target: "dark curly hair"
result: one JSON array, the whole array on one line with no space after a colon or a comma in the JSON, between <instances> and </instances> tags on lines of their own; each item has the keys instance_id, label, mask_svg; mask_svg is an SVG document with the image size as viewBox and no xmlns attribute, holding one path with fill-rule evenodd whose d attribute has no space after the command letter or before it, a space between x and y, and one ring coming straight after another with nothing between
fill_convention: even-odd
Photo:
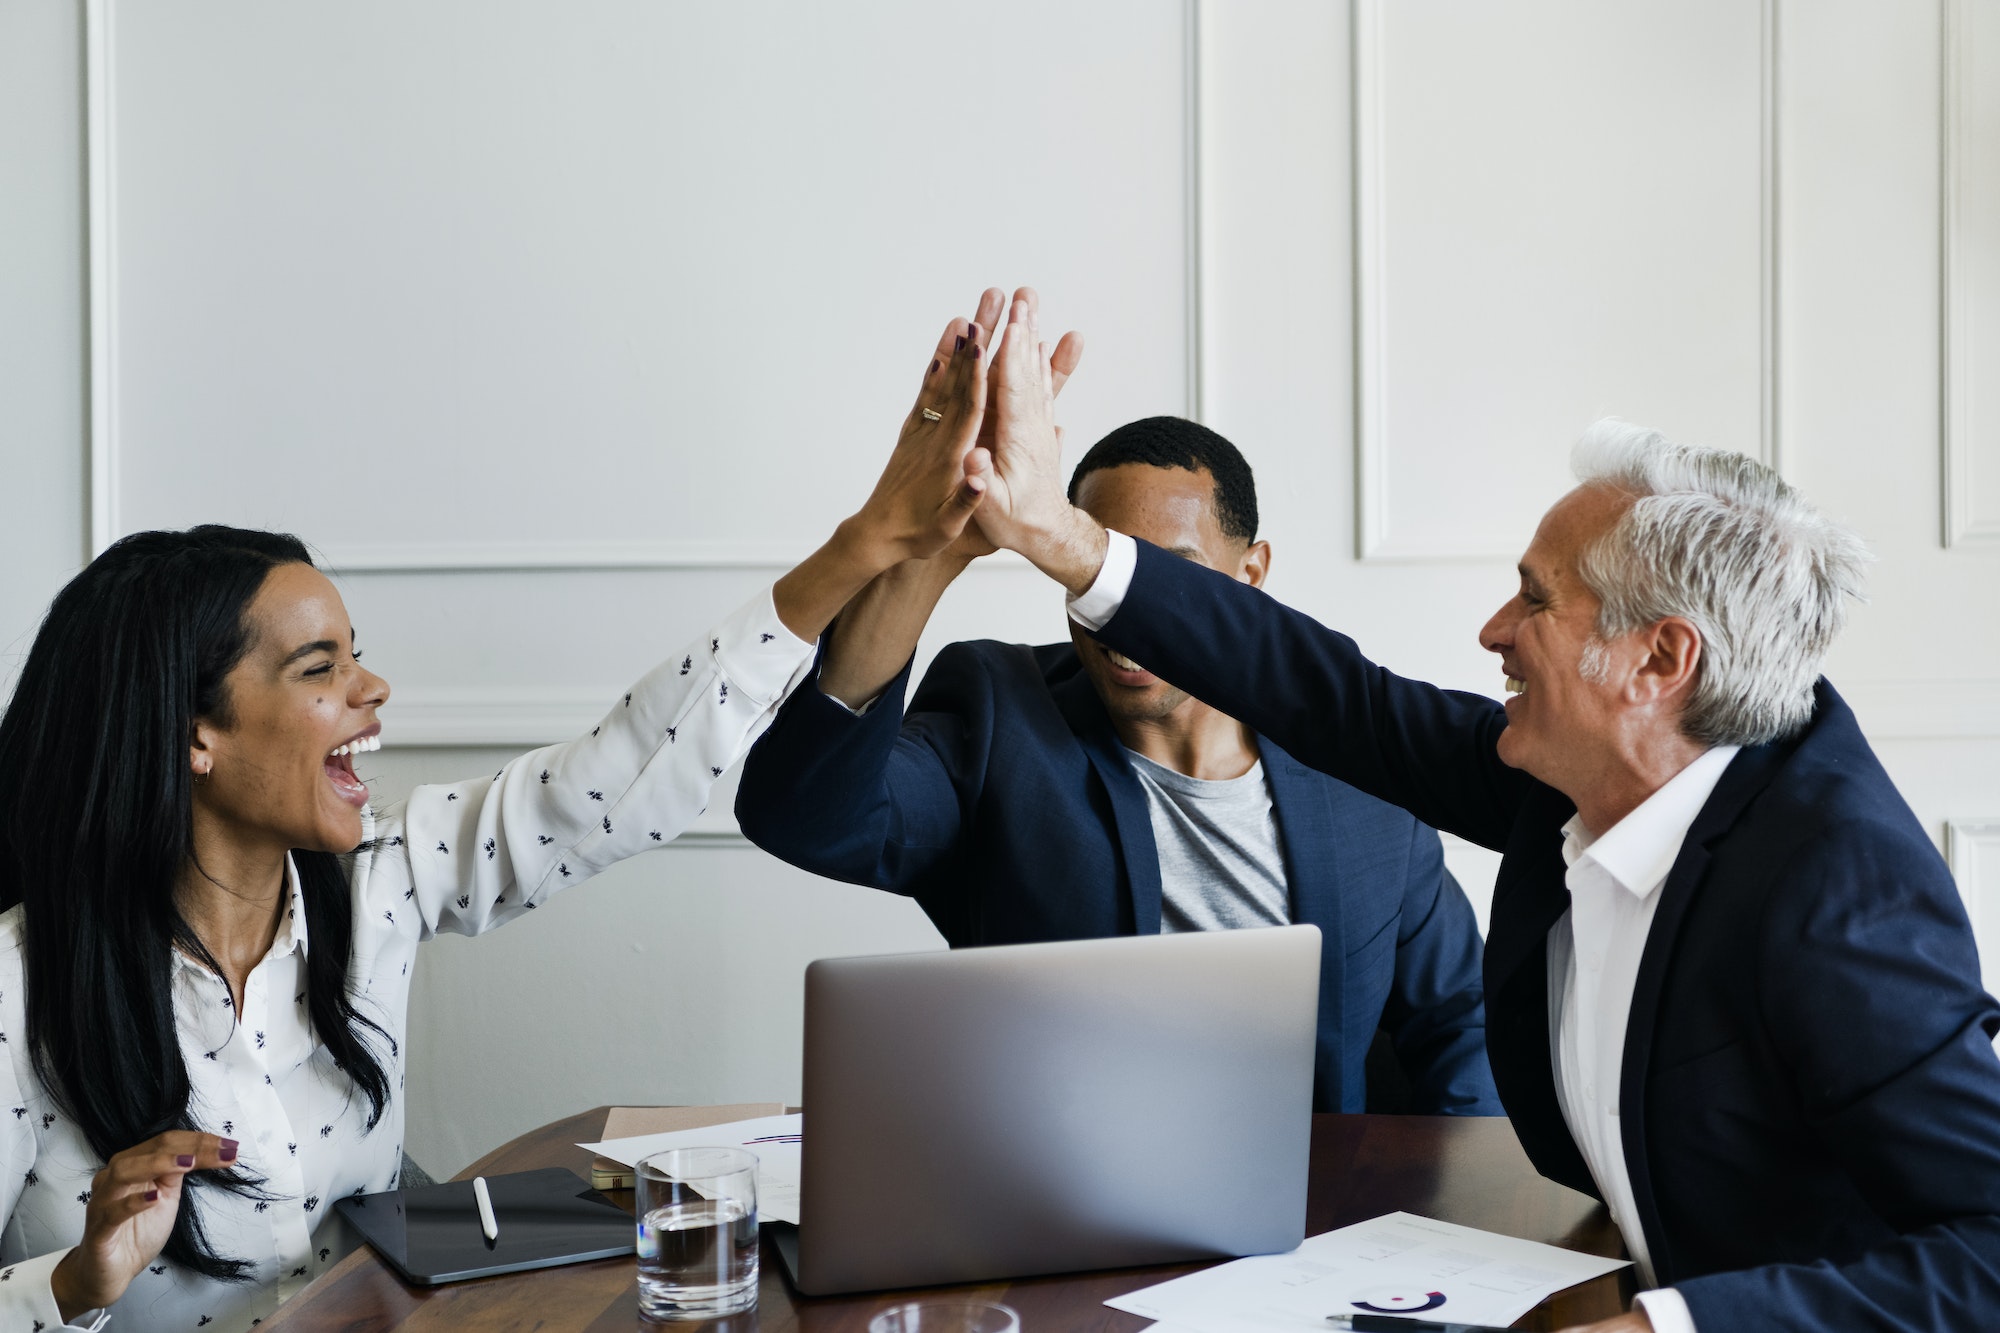
<instances>
[{"instance_id":1,"label":"dark curly hair","mask_svg":"<svg viewBox=\"0 0 2000 1333\"><path fill-rule=\"evenodd\" d=\"M1214 478L1214 508L1223 535L1246 544L1257 539L1258 511L1252 470L1239 451L1225 437L1198 423L1174 416L1156 416L1136 421L1113 430L1091 447L1077 466L1068 485L1068 498L1075 503L1082 481L1093 472L1135 463L1199 472L1205 470Z\"/></svg>"}]
</instances>

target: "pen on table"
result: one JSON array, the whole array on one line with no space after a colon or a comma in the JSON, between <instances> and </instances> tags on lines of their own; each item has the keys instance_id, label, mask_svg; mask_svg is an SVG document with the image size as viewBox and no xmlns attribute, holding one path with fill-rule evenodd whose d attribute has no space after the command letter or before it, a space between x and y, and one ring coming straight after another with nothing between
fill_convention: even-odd
<instances>
[{"instance_id":1,"label":"pen on table","mask_svg":"<svg viewBox=\"0 0 2000 1333\"><path fill-rule=\"evenodd\" d=\"M472 1183L482 1231L486 1240L490 1242L498 1241L498 1227L487 1186L483 1177L475 1177Z\"/></svg>"},{"instance_id":2,"label":"pen on table","mask_svg":"<svg viewBox=\"0 0 2000 1333\"><path fill-rule=\"evenodd\" d=\"M1506 1329L1494 1326L1427 1321L1408 1317L1361 1314L1334 1314L1326 1317L1335 1329L1349 1330L1353 1333L1511 1333Z\"/></svg>"}]
</instances>

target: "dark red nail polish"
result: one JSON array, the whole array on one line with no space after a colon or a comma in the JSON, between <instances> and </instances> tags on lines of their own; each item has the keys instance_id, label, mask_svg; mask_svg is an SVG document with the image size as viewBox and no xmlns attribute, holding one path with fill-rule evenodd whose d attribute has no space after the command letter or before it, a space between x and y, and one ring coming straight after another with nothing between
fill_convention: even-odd
<instances>
[{"instance_id":1,"label":"dark red nail polish","mask_svg":"<svg viewBox=\"0 0 2000 1333\"><path fill-rule=\"evenodd\" d=\"M190 1153L176 1156L176 1165L182 1168L190 1168L194 1165L195 1159Z\"/></svg>"},{"instance_id":2,"label":"dark red nail polish","mask_svg":"<svg viewBox=\"0 0 2000 1333\"><path fill-rule=\"evenodd\" d=\"M966 345L967 339L961 335L956 338L955 350L963 350Z\"/></svg>"},{"instance_id":3,"label":"dark red nail polish","mask_svg":"<svg viewBox=\"0 0 2000 1333\"><path fill-rule=\"evenodd\" d=\"M929 374L935 374L941 364L939 360L934 359L929 368Z\"/></svg>"},{"instance_id":4,"label":"dark red nail polish","mask_svg":"<svg viewBox=\"0 0 2000 1333\"><path fill-rule=\"evenodd\" d=\"M237 1148L233 1146L221 1148L218 1154L221 1161L225 1163L233 1162L237 1156Z\"/></svg>"},{"instance_id":5,"label":"dark red nail polish","mask_svg":"<svg viewBox=\"0 0 2000 1333\"><path fill-rule=\"evenodd\" d=\"M972 349L972 353L975 358L977 358L981 355L982 349L977 343L974 343Z\"/></svg>"},{"instance_id":6,"label":"dark red nail polish","mask_svg":"<svg viewBox=\"0 0 2000 1333\"><path fill-rule=\"evenodd\" d=\"M147 1191L144 1196L145 1200L149 1202L157 1201L159 1197L159 1190L156 1188Z\"/></svg>"}]
</instances>

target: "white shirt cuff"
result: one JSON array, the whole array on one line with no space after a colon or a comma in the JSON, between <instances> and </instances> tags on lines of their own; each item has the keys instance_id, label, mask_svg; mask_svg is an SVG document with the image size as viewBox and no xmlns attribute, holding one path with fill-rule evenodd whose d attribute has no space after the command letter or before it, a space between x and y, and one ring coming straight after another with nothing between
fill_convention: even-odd
<instances>
[{"instance_id":1,"label":"white shirt cuff","mask_svg":"<svg viewBox=\"0 0 2000 1333\"><path fill-rule=\"evenodd\" d=\"M766 588L722 621L710 635L711 653L722 673L750 699L763 706L781 701L804 675L811 663L816 645L799 639L785 626L776 613L771 588Z\"/></svg>"},{"instance_id":2,"label":"white shirt cuff","mask_svg":"<svg viewBox=\"0 0 2000 1333\"><path fill-rule=\"evenodd\" d=\"M827 691L821 686L821 692L824 696L856 718L865 717L882 698L881 691L857 705L852 705Z\"/></svg>"},{"instance_id":3,"label":"white shirt cuff","mask_svg":"<svg viewBox=\"0 0 2000 1333\"><path fill-rule=\"evenodd\" d=\"M1635 1303L1638 1308L1642 1309L1651 1323L1655 1333L1697 1333L1695 1322L1684 1297L1675 1288L1668 1287L1638 1293Z\"/></svg>"},{"instance_id":4,"label":"white shirt cuff","mask_svg":"<svg viewBox=\"0 0 2000 1333\"><path fill-rule=\"evenodd\" d=\"M1107 547L1103 564L1091 587L1082 594L1069 600L1068 611L1071 618L1088 630L1099 630L1117 614L1128 592L1136 569L1136 542L1131 536L1107 529Z\"/></svg>"},{"instance_id":5,"label":"white shirt cuff","mask_svg":"<svg viewBox=\"0 0 2000 1333\"><path fill-rule=\"evenodd\" d=\"M52 1292L52 1273L73 1247L67 1247L5 1266L5 1276L9 1285L0 1297L0 1325L10 1328L29 1326L55 1333L94 1333L106 1324L109 1312L102 1310L86 1311L67 1324L62 1320Z\"/></svg>"}]
</instances>

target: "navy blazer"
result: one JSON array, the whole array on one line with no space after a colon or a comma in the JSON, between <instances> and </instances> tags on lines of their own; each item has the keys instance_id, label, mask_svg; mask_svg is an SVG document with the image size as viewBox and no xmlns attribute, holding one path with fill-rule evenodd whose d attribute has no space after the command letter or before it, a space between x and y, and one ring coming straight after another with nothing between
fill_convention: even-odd
<instances>
[{"instance_id":1,"label":"navy blazer","mask_svg":"<svg viewBox=\"0 0 2000 1333\"><path fill-rule=\"evenodd\" d=\"M1660 1281L1682 1291L1701 1333L1732 1330L1961 1329L2000 1327L2000 1064L1992 1045L2000 1010L1983 989L1969 922L1949 872L1830 684L1819 682L1811 724L1792 740L1741 750L1698 815L1662 888L1631 1004L1619 1093L1624 1151L1647 1244ZM1503 1102L1530 1157L1545 1175L1594 1195L1595 1185L1560 1113L1552 1068L1546 937L1569 905L1560 829L1575 811L1568 798L1497 759L1506 714L1493 700L1404 680L1369 662L1351 641L1252 589L1144 544L1125 604L1096 637L1280 742L1306 762L1503 855L1485 959L1491 1061Z\"/></svg>"},{"instance_id":2,"label":"navy blazer","mask_svg":"<svg viewBox=\"0 0 2000 1333\"><path fill-rule=\"evenodd\" d=\"M809 680L795 691L747 760L735 808L742 829L759 847L816 874L913 896L953 947L1159 933L1162 884L1146 799L1103 706L1069 642L1036 648L982 641L951 645L938 655L904 717L908 666L864 717L856 717ZM1439 838L1405 813L1309 769L1260 738L1287 870L1292 921L1319 926L1323 939L1314 1096L1317 1110L1360 1111L1365 1105L1364 1061L1378 1024L1389 1032L1420 1111L1500 1114L1486 1057L1477 925L1468 901L1443 866Z\"/></svg>"}]
</instances>

